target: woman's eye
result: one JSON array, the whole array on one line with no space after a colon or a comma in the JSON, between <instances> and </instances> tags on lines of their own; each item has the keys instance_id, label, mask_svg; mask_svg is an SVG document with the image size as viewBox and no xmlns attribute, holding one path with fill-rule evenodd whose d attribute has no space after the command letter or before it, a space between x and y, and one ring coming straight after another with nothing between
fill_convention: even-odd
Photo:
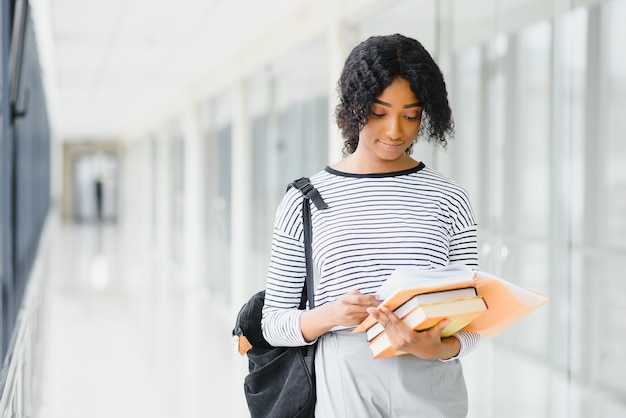
<instances>
[{"instance_id":1,"label":"woman's eye","mask_svg":"<svg viewBox=\"0 0 626 418\"><path fill-rule=\"evenodd\" d=\"M416 121L421 120L422 114L422 113L423 112L419 111L414 114L409 114L404 116L407 120L412 121Z\"/></svg>"},{"instance_id":2,"label":"woman's eye","mask_svg":"<svg viewBox=\"0 0 626 418\"><path fill-rule=\"evenodd\" d=\"M376 118L380 118L384 116L384 114L380 114L375 112L372 112L372 116L374 116Z\"/></svg>"}]
</instances>

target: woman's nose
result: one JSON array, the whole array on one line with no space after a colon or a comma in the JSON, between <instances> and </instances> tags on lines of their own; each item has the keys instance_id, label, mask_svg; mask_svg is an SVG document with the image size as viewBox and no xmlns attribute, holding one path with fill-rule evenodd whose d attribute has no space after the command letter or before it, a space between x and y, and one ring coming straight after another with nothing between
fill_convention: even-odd
<instances>
[{"instance_id":1,"label":"woman's nose","mask_svg":"<svg viewBox=\"0 0 626 418\"><path fill-rule=\"evenodd\" d=\"M387 125L387 131L386 133L389 138L394 140L399 139L402 137L402 129L401 122L399 118L391 117L393 118L389 118L389 121Z\"/></svg>"}]
</instances>

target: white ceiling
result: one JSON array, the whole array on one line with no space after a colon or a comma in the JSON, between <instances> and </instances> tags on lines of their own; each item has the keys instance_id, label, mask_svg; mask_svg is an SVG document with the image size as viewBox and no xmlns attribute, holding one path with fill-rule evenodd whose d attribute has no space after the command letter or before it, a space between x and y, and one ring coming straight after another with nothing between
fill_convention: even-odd
<instances>
[{"instance_id":1,"label":"white ceiling","mask_svg":"<svg viewBox=\"0 0 626 418\"><path fill-rule=\"evenodd\" d=\"M206 76L247 45L287 17L296 14L301 7L310 0L62 0L30 0L37 29L46 80L51 92L51 111L56 136L64 140L90 140L119 138L136 119L143 119L187 89L196 81Z\"/></svg>"}]
</instances>

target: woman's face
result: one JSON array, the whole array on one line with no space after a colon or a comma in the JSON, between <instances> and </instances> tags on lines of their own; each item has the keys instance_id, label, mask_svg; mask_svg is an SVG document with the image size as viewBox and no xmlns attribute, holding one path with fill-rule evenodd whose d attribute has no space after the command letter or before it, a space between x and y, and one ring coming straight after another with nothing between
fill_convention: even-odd
<instances>
[{"instance_id":1,"label":"woman's face","mask_svg":"<svg viewBox=\"0 0 626 418\"><path fill-rule=\"evenodd\" d=\"M377 166L384 165L392 168L395 163L401 164L407 161L406 151L412 144L417 135L421 123L422 105L411 89L408 81L402 78L396 78L372 103L372 111L359 135L359 142L354 155Z\"/></svg>"}]
</instances>

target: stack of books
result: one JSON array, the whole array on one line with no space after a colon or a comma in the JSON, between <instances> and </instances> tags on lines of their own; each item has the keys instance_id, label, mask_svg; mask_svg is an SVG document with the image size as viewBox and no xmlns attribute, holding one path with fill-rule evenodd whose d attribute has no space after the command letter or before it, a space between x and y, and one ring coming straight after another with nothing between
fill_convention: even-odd
<instances>
[{"instance_id":1,"label":"stack of books","mask_svg":"<svg viewBox=\"0 0 626 418\"><path fill-rule=\"evenodd\" d=\"M462 329L485 312L488 308L484 299L478 295L475 287L467 287L457 289L419 294L414 296L394 310L395 314L405 322L408 326L417 331L421 331L431 328L445 318L451 322L442 330L442 337L447 337ZM391 345L383 327L380 323L376 323L366 331L368 344L373 353L373 358L381 358L405 354L404 352L395 350Z\"/></svg>"},{"instance_id":2,"label":"stack of books","mask_svg":"<svg viewBox=\"0 0 626 418\"><path fill-rule=\"evenodd\" d=\"M462 329L488 337L493 338L547 302L549 297L531 290L522 288L503 279L483 271L474 271L463 265L453 265L441 269L429 270L421 270L415 266L396 269L382 286L379 293L384 299L381 304L393 311L414 330L426 330L444 319L451 320L442 333L443 337L449 336ZM376 358L381 358L404 354L392 348L383 328L371 314L352 332L367 332L368 345Z\"/></svg>"}]
</instances>

